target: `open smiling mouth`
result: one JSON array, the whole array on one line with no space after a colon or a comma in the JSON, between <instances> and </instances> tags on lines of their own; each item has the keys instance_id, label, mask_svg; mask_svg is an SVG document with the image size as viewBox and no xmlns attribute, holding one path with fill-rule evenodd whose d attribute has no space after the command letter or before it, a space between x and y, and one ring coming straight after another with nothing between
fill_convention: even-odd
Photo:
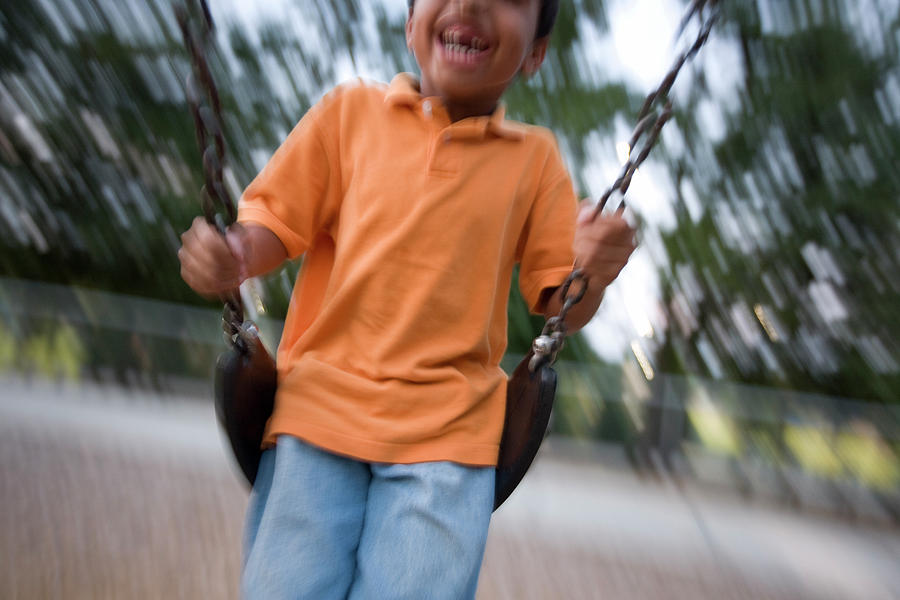
<instances>
[{"instance_id":1,"label":"open smiling mouth","mask_svg":"<svg viewBox=\"0 0 900 600\"><path fill-rule=\"evenodd\" d=\"M442 33L439 39L439 43L443 49L445 56L449 61L461 64L474 64L487 55L489 48L489 43L479 36L455 29L449 28Z\"/></svg>"}]
</instances>

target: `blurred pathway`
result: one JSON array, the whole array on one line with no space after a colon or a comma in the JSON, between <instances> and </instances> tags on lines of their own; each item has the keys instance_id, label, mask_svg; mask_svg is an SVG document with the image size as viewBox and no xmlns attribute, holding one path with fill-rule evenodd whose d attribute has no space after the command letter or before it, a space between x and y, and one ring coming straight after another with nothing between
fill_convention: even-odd
<instances>
[{"instance_id":1,"label":"blurred pathway","mask_svg":"<svg viewBox=\"0 0 900 600\"><path fill-rule=\"evenodd\" d=\"M80 599L235 598L240 559L240 533L247 494L228 463L207 398L155 394L92 384L76 387L0 377L0 599L64 598ZM900 599L900 531L746 502L690 485L680 488L670 481L642 481L629 471L613 469L555 447L551 438L528 479L493 519L478 600L575 598L648 599Z\"/></svg>"}]
</instances>

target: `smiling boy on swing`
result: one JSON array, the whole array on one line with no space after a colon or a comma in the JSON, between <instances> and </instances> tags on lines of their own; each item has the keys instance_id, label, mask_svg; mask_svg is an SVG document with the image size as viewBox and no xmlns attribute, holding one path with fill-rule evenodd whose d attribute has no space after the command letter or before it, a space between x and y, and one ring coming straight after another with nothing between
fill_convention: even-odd
<instances>
[{"instance_id":1,"label":"smiling boy on swing","mask_svg":"<svg viewBox=\"0 0 900 600\"><path fill-rule=\"evenodd\" d=\"M219 295L304 253L303 271L295 287L277 357L279 387L247 516L243 592L247 598L474 598L494 497L495 467L504 418L506 374L498 367L506 346L507 300L514 264L520 265L520 288L532 311L549 316L560 310L559 287L576 264L588 278L587 294L566 317L569 331L579 330L594 314L605 289L625 265L634 248L634 232L619 215L589 219L589 209L577 214L577 199L552 134L546 129L505 120L500 97L517 76L532 76L542 65L559 0L415 0L410 6L405 38L421 70L420 80L401 73L388 86L359 83L339 86L311 108L240 198L239 222L224 238L199 218L185 234L179 255L184 280L201 295Z\"/></svg>"}]
</instances>

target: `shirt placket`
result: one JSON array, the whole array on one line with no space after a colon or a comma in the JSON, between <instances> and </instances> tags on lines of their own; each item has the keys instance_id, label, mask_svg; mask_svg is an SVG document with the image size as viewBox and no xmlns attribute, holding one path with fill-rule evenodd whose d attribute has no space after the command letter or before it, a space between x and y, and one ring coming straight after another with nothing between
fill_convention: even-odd
<instances>
[{"instance_id":1,"label":"shirt placket","mask_svg":"<svg viewBox=\"0 0 900 600\"><path fill-rule=\"evenodd\" d=\"M461 149L454 142L453 126L449 121L445 111L440 105L436 104L430 99L422 101L422 114L428 126L429 135L428 174L440 177L455 177L460 173Z\"/></svg>"}]
</instances>

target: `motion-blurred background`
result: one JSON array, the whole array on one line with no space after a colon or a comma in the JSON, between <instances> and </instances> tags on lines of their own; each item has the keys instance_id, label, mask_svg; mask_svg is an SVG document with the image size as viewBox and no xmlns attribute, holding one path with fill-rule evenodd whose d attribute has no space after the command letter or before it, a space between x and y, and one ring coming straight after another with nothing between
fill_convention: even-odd
<instances>
[{"instance_id":1,"label":"motion-blurred background","mask_svg":"<svg viewBox=\"0 0 900 600\"><path fill-rule=\"evenodd\" d=\"M494 520L478 598L900 598L900 166L900 0L720 0L722 18L698 59L683 71L673 91L675 115L629 191L629 215L641 225L641 246L584 334L571 339L558 366L561 386L549 439L532 474ZM223 346L218 307L194 295L178 277L178 236L200 212L201 167L183 82L191 67L169 0L2 0L0 14L0 547L0 598L236 597L242 511L247 498L219 438L211 409L211 368ZM211 1L217 31L210 59L222 98L228 146L227 184L235 198L310 105L333 85L356 76L387 82L396 71L416 71L403 37L406 0L284 0L266 2ZM643 95L656 86L685 42L673 38L686 3L679 0L564 0L547 60L538 76L511 89L506 98L510 116L553 128L582 194L597 197L614 180ZM266 340L275 347L298 263L246 289ZM508 365L513 365L541 329L513 290Z\"/></svg>"}]
</instances>

